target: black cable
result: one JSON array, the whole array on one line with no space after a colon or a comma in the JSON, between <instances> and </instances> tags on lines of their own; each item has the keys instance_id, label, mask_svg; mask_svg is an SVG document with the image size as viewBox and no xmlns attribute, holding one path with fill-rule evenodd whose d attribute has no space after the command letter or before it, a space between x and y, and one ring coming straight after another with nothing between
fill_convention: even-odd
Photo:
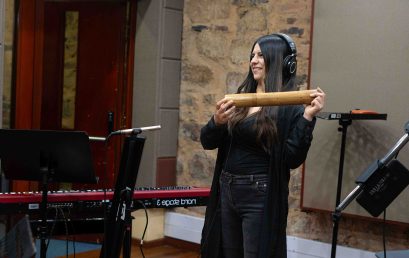
<instances>
[{"instance_id":1,"label":"black cable","mask_svg":"<svg viewBox=\"0 0 409 258\"><path fill-rule=\"evenodd\" d=\"M47 241L45 253L48 249L49 243L50 243L51 237L55 228L58 218L58 209L55 207L54 206L55 211L55 215L53 224L52 225L50 232L48 236L49 236Z\"/></svg>"},{"instance_id":2,"label":"black cable","mask_svg":"<svg viewBox=\"0 0 409 258\"><path fill-rule=\"evenodd\" d=\"M75 244L76 240L75 235L76 233L73 221L70 219L69 221L71 222L70 225L71 225L72 235L73 250L74 254L74 258L75 258L76 252L76 246ZM68 213L67 220L68 221L68 218L71 218L71 209L68 209L67 212Z\"/></svg>"},{"instance_id":3,"label":"black cable","mask_svg":"<svg viewBox=\"0 0 409 258\"><path fill-rule=\"evenodd\" d=\"M68 249L69 249L68 244L68 238L69 238L67 222L66 218L64 214L64 212L61 207L56 207L56 211L58 214L58 210L61 214L62 218L64 222L65 228L66 244L66 257L68 258L68 252L69 254ZM58 215L57 218L58 220Z\"/></svg>"},{"instance_id":4,"label":"black cable","mask_svg":"<svg viewBox=\"0 0 409 258\"><path fill-rule=\"evenodd\" d=\"M383 234L382 232L383 240L383 248L384 258L386 258L386 208L383 213Z\"/></svg>"},{"instance_id":5,"label":"black cable","mask_svg":"<svg viewBox=\"0 0 409 258\"><path fill-rule=\"evenodd\" d=\"M144 239L146 232L148 224L148 218L147 209L144 203L140 200L138 200L138 204L139 202L143 207L145 212L146 222L144 230L141 238L140 245L140 250L143 258L145 258L145 256L142 248Z\"/></svg>"},{"instance_id":6,"label":"black cable","mask_svg":"<svg viewBox=\"0 0 409 258\"><path fill-rule=\"evenodd\" d=\"M52 235L59 218L59 211L61 214L62 218L64 222L65 227L66 243L66 257L68 258L68 242L69 234L68 230L67 219L64 214L64 212L61 207L53 207L54 211L55 209L55 214L54 221L51 228L48 240L46 246L46 250L48 250L48 249ZM75 246L74 248L74 258L75 258Z\"/></svg>"},{"instance_id":7,"label":"black cable","mask_svg":"<svg viewBox=\"0 0 409 258\"><path fill-rule=\"evenodd\" d=\"M59 210L61 214L62 218L64 222L66 238L66 257L68 258L69 252L68 253L69 247L68 245L69 241L69 235L68 228L67 219L62 208L60 207L56 209ZM75 258L75 247L74 249L74 258Z\"/></svg>"}]
</instances>

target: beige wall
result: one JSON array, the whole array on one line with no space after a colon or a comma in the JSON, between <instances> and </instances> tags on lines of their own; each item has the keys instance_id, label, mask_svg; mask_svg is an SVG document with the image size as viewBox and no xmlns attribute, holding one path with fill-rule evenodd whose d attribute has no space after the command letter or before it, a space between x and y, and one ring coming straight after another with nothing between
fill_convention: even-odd
<instances>
[{"instance_id":1,"label":"beige wall","mask_svg":"<svg viewBox=\"0 0 409 258\"><path fill-rule=\"evenodd\" d=\"M406 47L409 40L409 17L406 12L409 8L409 1L391 0L366 0L357 2L353 0L335 1L316 0L312 54L311 81L313 85L323 85L328 95L326 111L347 112L354 108L368 109L387 114L387 120L353 120L347 132L343 169L342 196L346 196L356 186L355 179L368 168L369 164L384 156L404 133L403 125L408 119L409 107L408 103L409 95L407 83L409 79L409 52ZM320 122L315 131L316 137L307 160L303 203L305 207L331 210L335 205L333 189L337 187L338 166L340 153L341 137L337 130L339 126L338 120ZM409 189L405 190L387 207L387 220L409 223ZM369 213L354 201L345 209L345 213L372 217ZM401 148L397 158L404 166L409 167L409 147ZM376 23L382 26L370 26ZM317 186L322 189L318 193ZM394 102L385 101L390 99Z\"/></svg>"},{"instance_id":2,"label":"beige wall","mask_svg":"<svg viewBox=\"0 0 409 258\"><path fill-rule=\"evenodd\" d=\"M216 152L203 150L199 141L200 128L212 115L216 101L220 99L228 92L233 92L242 80L247 71L249 52L252 43L258 36L274 32L282 32L290 34L297 44L299 65L298 76L298 84L301 89L307 87L309 51L311 33L310 29L312 0L279 0L275 1L259 0L222 0L218 1L204 0L200 1L186 0L184 6L182 52L182 60L179 129L177 164L177 181L179 185L210 185ZM330 214L314 212L304 212L300 210L301 176L301 169L293 170L290 185L288 235L331 243L332 231L332 222ZM338 239L338 244L374 251L382 250L382 227L381 223L343 217L341 221ZM407 226L387 225L387 249L409 248L409 239L406 233ZM178 212L203 216L205 208L178 209Z\"/></svg>"},{"instance_id":3,"label":"beige wall","mask_svg":"<svg viewBox=\"0 0 409 258\"><path fill-rule=\"evenodd\" d=\"M170 158L174 160L177 152L177 141L179 110L179 97L181 57L181 41L183 10L183 0L162 0L158 1L140 0L137 7L137 23L135 45L135 50L133 114L132 121L134 127L141 127L155 125L161 125L161 130L143 133L147 138L143 154L137 185L144 186L156 186L157 177L175 177L173 170L168 168L158 171L157 166L161 164L161 159L166 161Z\"/></svg>"}]
</instances>

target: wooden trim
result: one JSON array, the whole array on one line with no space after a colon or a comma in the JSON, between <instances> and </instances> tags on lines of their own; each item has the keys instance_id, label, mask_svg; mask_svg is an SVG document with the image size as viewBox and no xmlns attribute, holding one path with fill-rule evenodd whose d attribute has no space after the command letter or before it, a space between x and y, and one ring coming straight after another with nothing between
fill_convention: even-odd
<instances>
[{"instance_id":1,"label":"wooden trim","mask_svg":"<svg viewBox=\"0 0 409 258\"><path fill-rule=\"evenodd\" d=\"M148 247L154 247L166 245L169 245L182 249L197 252L200 250L200 244L189 242L182 240L165 236L165 237L160 239L149 241L144 241L143 246ZM132 246L140 246L140 239L133 238L132 241Z\"/></svg>"},{"instance_id":2,"label":"wooden trim","mask_svg":"<svg viewBox=\"0 0 409 258\"><path fill-rule=\"evenodd\" d=\"M34 47L33 80L33 93L32 100L33 98L32 114L32 128L39 129L41 124L41 117L43 78L43 62L44 40L44 13L45 5L44 0L36 0L35 13L35 24Z\"/></svg>"},{"instance_id":3,"label":"wooden trim","mask_svg":"<svg viewBox=\"0 0 409 258\"><path fill-rule=\"evenodd\" d=\"M178 247L182 249L187 250L198 252L200 251L200 244L184 241L182 240L169 237L165 237L165 243L166 243L173 246Z\"/></svg>"},{"instance_id":4,"label":"wooden trim","mask_svg":"<svg viewBox=\"0 0 409 258\"><path fill-rule=\"evenodd\" d=\"M35 1L29 0L21 0L18 11L18 16L17 47L16 56L17 54L16 65L16 82L14 96L15 109L14 114L14 123L12 127L18 129L27 129L38 128L40 123L41 107L42 64L43 56L43 34L44 12L44 0L39 0Z\"/></svg>"},{"instance_id":5,"label":"wooden trim","mask_svg":"<svg viewBox=\"0 0 409 258\"><path fill-rule=\"evenodd\" d=\"M301 210L302 209L304 208L303 204L304 198L303 196L305 179L305 162L304 162L301 169L301 187L300 198L300 202L299 206Z\"/></svg>"},{"instance_id":6,"label":"wooden trim","mask_svg":"<svg viewBox=\"0 0 409 258\"><path fill-rule=\"evenodd\" d=\"M41 77L35 76L35 72L37 72L38 67L42 67L42 64L37 61L38 56L33 49L40 47L42 42L41 37L36 30L40 25L38 22L38 17L44 17L40 10L44 0L33 1L31 0L20 0L17 11L18 17L18 28L16 42L17 49L16 52L16 71L15 86L13 99L14 107L13 122L12 127L18 129L29 129L33 128L33 124L37 124L39 121L33 121L39 117L34 118L33 114L35 102L33 96L40 94L35 92L36 79L41 83ZM19 181L13 180L11 184L11 191L24 191L37 189L39 183L28 181Z\"/></svg>"},{"instance_id":7,"label":"wooden trim","mask_svg":"<svg viewBox=\"0 0 409 258\"><path fill-rule=\"evenodd\" d=\"M311 0L311 10L310 37L310 45L309 49L308 68L307 88L311 90L311 71L312 61L311 63L312 57L312 52L313 36L314 22L314 18L315 0ZM305 172L306 163L304 162L302 166L301 175L301 183L300 204L300 208L302 209L304 208L303 204L304 198L304 194Z\"/></svg>"},{"instance_id":8,"label":"wooden trim","mask_svg":"<svg viewBox=\"0 0 409 258\"><path fill-rule=\"evenodd\" d=\"M308 67L308 71L307 88L310 89L311 87L311 74L312 56L313 37L314 28L314 24L315 6L315 0L311 0L311 16L310 21L311 19L310 26L310 43L309 52Z\"/></svg>"},{"instance_id":9,"label":"wooden trim","mask_svg":"<svg viewBox=\"0 0 409 258\"><path fill-rule=\"evenodd\" d=\"M150 248L155 247L162 246L166 244L165 239L166 238L160 238L162 239L158 239L149 241L144 241L142 246ZM132 246L141 246L141 240L137 238L132 238Z\"/></svg>"},{"instance_id":10,"label":"wooden trim","mask_svg":"<svg viewBox=\"0 0 409 258\"><path fill-rule=\"evenodd\" d=\"M42 82L43 38L44 16L44 0L39 0L35 1L29 0L21 0L19 5L18 14L18 24L16 72L16 81L14 98L15 108L13 128L20 129L26 129L39 128L41 115L41 90Z\"/></svg>"},{"instance_id":11,"label":"wooden trim","mask_svg":"<svg viewBox=\"0 0 409 258\"><path fill-rule=\"evenodd\" d=\"M20 3L18 12L19 20L18 28L17 57L16 73L17 75L16 80L14 102L15 103L14 128L21 129L30 129L32 125L32 107L33 103L32 99L33 91L33 74L34 54L33 50L35 34L35 11L35 1L29 0L21 0Z\"/></svg>"}]
</instances>

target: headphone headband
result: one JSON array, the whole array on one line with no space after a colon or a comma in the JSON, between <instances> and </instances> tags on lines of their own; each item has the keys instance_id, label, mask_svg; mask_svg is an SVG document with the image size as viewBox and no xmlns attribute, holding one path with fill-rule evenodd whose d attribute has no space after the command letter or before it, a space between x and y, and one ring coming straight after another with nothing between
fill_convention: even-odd
<instances>
[{"instance_id":1,"label":"headphone headband","mask_svg":"<svg viewBox=\"0 0 409 258\"><path fill-rule=\"evenodd\" d=\"M293 41L291 37L286 34L282 33L275 33L271 35L275 35L283 39L284 40L291 51L292 56L293 55L296 55L297 53L295 42Z\"/></svg>"}]
</instances>

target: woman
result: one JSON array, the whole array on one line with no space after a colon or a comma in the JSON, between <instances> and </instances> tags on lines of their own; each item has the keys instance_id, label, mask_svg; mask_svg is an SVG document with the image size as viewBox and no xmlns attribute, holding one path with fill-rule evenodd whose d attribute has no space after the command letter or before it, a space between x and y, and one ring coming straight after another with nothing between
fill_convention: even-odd
<instances>
[{"instance_id":1,"label":"woman","mask_svg":"<svg viewBox=\"0 0 409 258\"><path fill-rule=\"evenodd\" d=\"M210 258L223 257L228 258L273 257L282 258L286 257L286 227L288 208L288 185L291 169L297 168L305 161L312 139L312 133L315 123L315 115L324 107L325 93L319 88L310 96L314 97L311 103L305 107L300 105L265 107L248 107L236 108L231 100L221 99L216 105L216 110L210 121L201 129L201 142L205 150L219 148L217 157L209 202L206 212L201 244L201 256ZM274 34L261 37L254 43L251 51L249 71L247 77L238 89L236 93L275 92L295 90L296 64L296 48L291 38L284 34Z\"/></svg>"}]
</instances>

